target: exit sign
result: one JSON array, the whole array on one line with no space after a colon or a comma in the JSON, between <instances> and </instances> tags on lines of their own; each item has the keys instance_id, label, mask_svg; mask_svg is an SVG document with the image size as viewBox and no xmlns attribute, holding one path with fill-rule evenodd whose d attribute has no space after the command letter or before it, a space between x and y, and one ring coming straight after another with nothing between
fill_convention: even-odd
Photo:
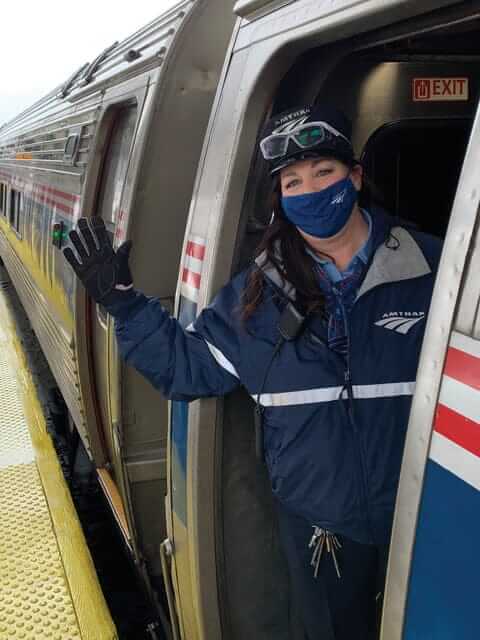
<instances>
[{"instance_id":1,"label":"exit sign","mask_svg":"<svg viewBox=\"0 0 480 640\"><path fill-rule=\"evenodd\" d=\"M413 101L467 101L469 98L469 80L465 77L425 77L423 78L414 78L412 87L413 97Z\"/></svg>"}]
</instances>

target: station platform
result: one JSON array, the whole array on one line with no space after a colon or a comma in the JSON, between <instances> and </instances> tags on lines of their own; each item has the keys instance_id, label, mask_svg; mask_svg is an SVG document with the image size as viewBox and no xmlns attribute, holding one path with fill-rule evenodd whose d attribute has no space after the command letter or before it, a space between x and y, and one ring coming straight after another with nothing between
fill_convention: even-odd
<instances>
[{"instance_id":1,"label":"station platform","mask_svg":"<svg viewBox=\"0 0 480 640\"><path fill-rule=\"evenodd\" d=\"M0 640L95 640L114 639L118 636L102 593L91 557L53 446L47 430L44 416L22 347L16 336L13 317L5 290L0 292Z\"/></svg>"}]
</instances>

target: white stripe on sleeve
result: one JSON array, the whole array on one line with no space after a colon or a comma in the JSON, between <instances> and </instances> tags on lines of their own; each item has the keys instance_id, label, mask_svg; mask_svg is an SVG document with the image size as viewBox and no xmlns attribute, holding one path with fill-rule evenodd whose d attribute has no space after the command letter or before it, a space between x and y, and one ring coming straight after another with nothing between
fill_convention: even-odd
<instances>
[{"instance_id":1,"label":"white stripe on sleeve","mask_svg":"<svg viewBox=\"0 0 480 640\"><path fill-rule=\"evenodd\" d=\"M239 379L239 375L234 366L224 355L219 349L210 343L206 339L205 341L212 355L217 362L223 368L227 371L234 376Z\"/></svg>"}]
</instances>

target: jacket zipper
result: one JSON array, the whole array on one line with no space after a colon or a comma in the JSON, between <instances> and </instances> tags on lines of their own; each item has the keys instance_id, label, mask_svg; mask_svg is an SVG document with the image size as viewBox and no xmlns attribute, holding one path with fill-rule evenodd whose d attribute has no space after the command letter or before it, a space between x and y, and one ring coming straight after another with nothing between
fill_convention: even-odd
<instances>
[{"instance_id":1,"label":"jacket zipper","mask_svg":"<svg viewBox=\"0 0 480 640\"><path fill-rule=\"evenodd\" d=\"M361 436L356 423L354 411L354 399L351 375L351 353L350 334L348 318L339 292L334 287L333 289L337 297L342 312L346 334L347 344L347 350L344 368L344 385L347 392L347 412L354 434L357 446L356 446L361 476L361 500L364 506L368 534L372 543L374 540L373 531L368 500L368 480Z\"/></svg>"}]
</instances>

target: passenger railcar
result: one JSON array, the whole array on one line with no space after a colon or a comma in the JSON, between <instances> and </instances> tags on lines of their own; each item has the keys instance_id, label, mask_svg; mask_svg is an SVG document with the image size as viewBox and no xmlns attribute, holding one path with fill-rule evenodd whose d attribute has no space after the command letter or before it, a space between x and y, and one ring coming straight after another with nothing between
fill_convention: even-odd
<instances>
[{"instance_id":1,"label":"passenger railcar","mask_svg":"<svg viewBox=\"0 0 480 640\"><path fill-rule=\"evenodd\" d=\"M0 128L0 253L27 312L65 400L73 422L95 467L124 537L137 566L148 584L162 581L159 545L166 535L164 500L166 489L167 403L135 372L122 368L118 361L111 319L86 298L60 252L79 216L100 215L118 245L127 235L135 241L132 265L136 280L144 290L161 298L168 307L173 304L185 224L205 130L235 20L230 3L223 0L185 0L125 40L111 46L40 101Z\"/></svg>"},{"instance_id":2,"label":"passenger railcar","mask_svg":"<svg viewBox=\"0 0 480 640\"><path fill-rule=\"evenodd\" d=\"M296 104L322 98L341 105L353 121L356 150L389 209L431 233L445 236L445 246L426 332L402 469L384 605L382 639L476 638L475 583L480 564L474 545L479 533L480 448L477 434L480 342L478 232L480 124L476 114L479 91L480 47L480 12L473 1L423 0L238 0L233 8L238 17L212 107L220 62L206 26L224 24L224 52L233 14L221 2L183 3L182 32L195 50L180 46L182 29L162 54L171 66L153 67L137 75L128 71L141 61L131 40L121 49L124 83L109 81L113 48L90 83L77 76L63 88L66 97L51 96L0 131L1 208L0 251L32 319L77 426L115 504L116 488L122 497L116 510L141 568L144 558L158 568L157 550L166 517L167 536L160 550L174 638L189 640L300 640L304 637L290 593L286 569L278 543L272 498L266 474L255 458L252 400L241 389L224 398L169 404L169 443L166 439L166 403L133 372L118 365L110 320L87 302L53 248L80 213L101 212L117 241L128 236L134 240L133 268L137 286L171 304L176 285L175 313L186 327L228 279L249 262L269 217L261 198L269 188L266 168L257 151L258 134L267 116ZM185 23L196 7L204 7L205 22L195 43ZM191 109L202 96L201 123L211 114L202 152L198 153L205 128L197 127ZM199 61L206 50L218 63L211 77ZM174 11L161 20L154 47L178 14ZM55 115L49 128L40 127L50 108ZM66 112L77 118L57 133ZM167 486L165 514L161 508L165 477ZM51 218L37 214L52 208ZM176 58L176 73L168 75Z\"/></svg>"},{"instance_id":3,"label":"passenger railcar","mask_svg":"<svg viewBox=\"0 0 480 640\"><path fill-rule=\"evenodd\" d=\"M229 278L248 263L269 216L262 198L270 181L257 148L258 135L267 116L304 101L325 100L341 105L353 121L355 147L369 174L379 188L389 209L429 232L447 237L427 330L405 454L391 553L382 640L440 638L473 639L480 633L476 617L474 582L480 571L480 557L474 546L480 530L478 520L480 465L477 448L441 430L438 417L441 404L457 411L457 423L463 424L478 445L478 409L469 411L465 403L478 406L479 356L478 205L479 124L474 124L479 92L480 49L478 4L472 2L372 0L238 0L234 10L242 17L208 132L186 232L202 250L202 262L197 264L198 286L194 293L179 282L176 313L187 325ZM277 538L269 485L254 456L253 400L241 389L222 399L202 399L188 406L172 403L171 488L173 566L181 636L190 640L303 639ZM450 384L452 367L449 355L477 364L469 376ZM447 399L460 392L456 404Z\"/></svg>"}]
</instances>

